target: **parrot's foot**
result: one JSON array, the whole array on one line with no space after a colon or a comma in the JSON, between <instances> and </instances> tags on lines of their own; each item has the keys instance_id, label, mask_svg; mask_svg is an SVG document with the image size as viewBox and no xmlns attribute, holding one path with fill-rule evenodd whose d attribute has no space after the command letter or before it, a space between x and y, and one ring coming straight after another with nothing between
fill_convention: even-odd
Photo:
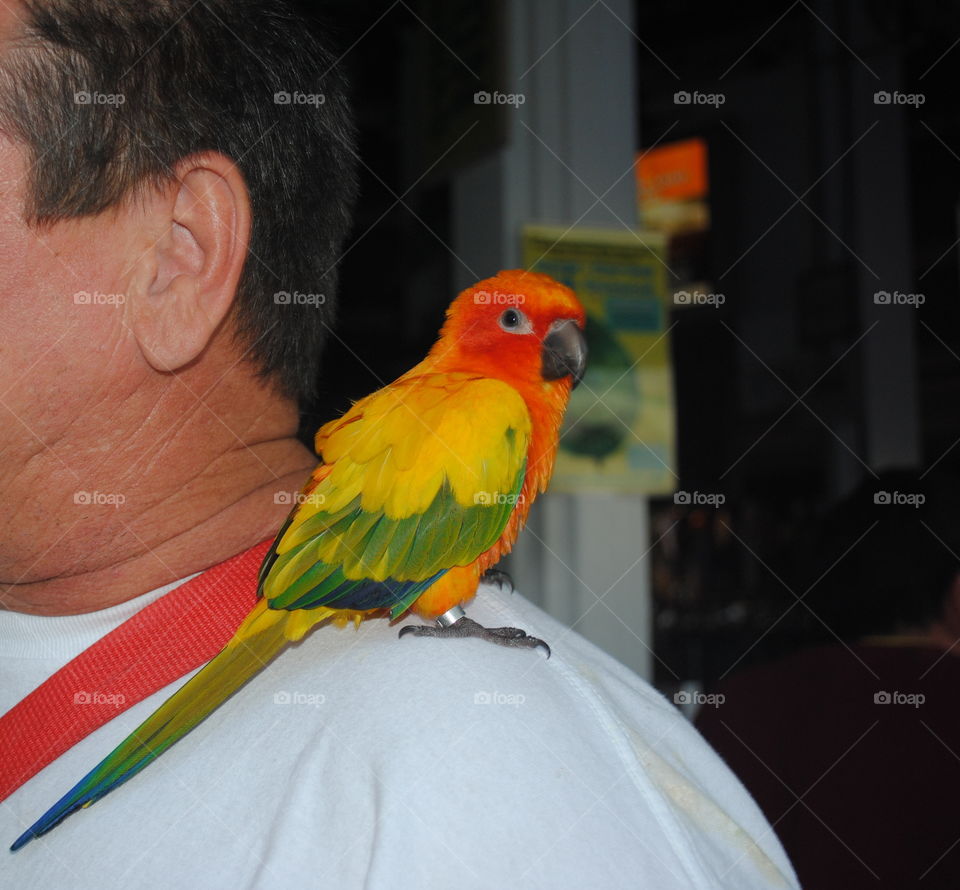
<instances>
[{"instance_id":1,"label":"parrot's foot","mask_svg":"<svg viewBox=\"0 0 960 890\"><path fill-rule=\"evenodd\" d=\"M511 577L507 572L496 569L488 569L481 577L481 582L492 584L496 584L501 589L505 587L512 593L514 589L514 585Z\"/></svg>"},{"instance_id":2,"label":"parrot's foot","mask_svg":"<svg viewBox=\"0 0 960 890\"><path fill-rule=\"evenodd\" d=\"M541 646L545 649L548 659L551 654L550 646L541 639L527 635L522 629L510 627L487 628L465 616L461 607L455 607L437 619L436 625L406 625L399 632L400 638L408 633L419 636L454 638L476 637L503 646L515 648L535 648Z\"/></svg>"}]
</instances>

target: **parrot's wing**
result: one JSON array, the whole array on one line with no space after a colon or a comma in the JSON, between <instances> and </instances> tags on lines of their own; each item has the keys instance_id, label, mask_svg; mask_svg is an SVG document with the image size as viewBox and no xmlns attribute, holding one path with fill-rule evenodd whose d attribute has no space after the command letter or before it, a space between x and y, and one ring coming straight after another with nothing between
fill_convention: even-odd
<instances>
[{"instance_id":1,"label":"parrot's wing","mask_svg":"<svg viewBox=\"0 0 960 890\"><path fill-rule=\"evenodd\" d=\"M427 374L403 379L356 403L343 417L323 427L316 437L322 460L265 561L262 591L272 609L307 609L319 606L360 610L390 607L395 618L449 568L471 563L499 539L516 505L523 483L531 429L530 416L520 393L502 381L465 374Z\"/></svg>"}]
</instances>

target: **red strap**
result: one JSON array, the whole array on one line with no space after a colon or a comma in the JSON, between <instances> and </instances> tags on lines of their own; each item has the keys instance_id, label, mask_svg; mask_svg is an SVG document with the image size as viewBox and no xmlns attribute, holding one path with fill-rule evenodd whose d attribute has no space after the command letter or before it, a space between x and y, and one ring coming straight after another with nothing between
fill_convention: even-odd
<instances>
[{"instance_id":1,"label":"red strap","mask_svg":"<svg viewBox=\"0 0 960 890\"><path fill-rule=\"evenodd\" d=\"M256 603L258 569L272 541L266 541L207 570L146 607L78 655L0 718L0 801L83 738L126 709L213 658L221 650Z\"/></svg>"}]
</instances>

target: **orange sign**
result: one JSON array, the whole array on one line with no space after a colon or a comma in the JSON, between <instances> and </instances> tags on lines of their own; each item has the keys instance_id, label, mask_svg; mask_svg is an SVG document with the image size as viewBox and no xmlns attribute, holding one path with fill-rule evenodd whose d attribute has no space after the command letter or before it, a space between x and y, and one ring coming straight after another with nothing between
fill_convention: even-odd
<instances>
[{"instance_id":1,"label":"orange sign","mask_svg":"<svg viewBox=\"0 0 960 890\"><path fill-rule=\"evenodd\" d=\"M635 167L641 204L647 201L671 201L704 198L708 192L707 146L704 140L696 138L667 144L638 154Z\"/></svg>"}]
</instances>

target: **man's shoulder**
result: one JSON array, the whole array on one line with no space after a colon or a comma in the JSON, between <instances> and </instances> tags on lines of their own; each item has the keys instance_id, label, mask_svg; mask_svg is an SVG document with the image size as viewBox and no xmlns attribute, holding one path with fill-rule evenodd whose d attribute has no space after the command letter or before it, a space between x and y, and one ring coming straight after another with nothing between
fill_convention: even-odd
<instances>
[{"instance_id":1,"label":"man's shoulder","mask_svg":"<svg viewBox=\"0 0 960 890\"><path fill-rule=\"evenodd\" d=\"M645 682L518 595L485 587L467 611L487 626L514 625L549 642L554 655L504 648L476 639L397 638L399 628L383 619L348 628L321 627L287 650L153 765L108 798L61 825L48 842L69 858L80 850L91 865L82 888L104 885L127 868L126 849L150 849L150 856L136 861L143 884L276 887L316 880L338 886L445 887L524 886L721 887L709 875L726 874L726 885L739 888L793 886L785 857L747 794L682 716ZM39 807L63 791L169 694L169 688L134 707L68 752L15 797L5 830L13 838ZM30 884L52 860L24 853L16 862L21 887Z\"/></svg>"},{"instance_id":2,"label":"man's shoulder","mask_svg":"<svg viewBox=\"0 0 960 890\"><path fill-rule=\"evenodd\" d=\"M319 731L346 718L355 737L401 721L408 727L400 742L410 742L445 735L448 727L473 728L487 738L510 734L522 726L562 730L568 738L616 746L629 736L629 724L685 723L677 711L654 689L574 631L564 626L516 593L485 586L467 610L471 618L487 626L516 626L548 642L553 652L549 660L541 650L511 649L475 639L398 638L400 626L420 620L412 616L398 625L375 619L356 627L320 626L303 642L287 650L251 684L249 706L279 715L291 710L305 732L314 727Z\"/></svg>"}]
</instances>

